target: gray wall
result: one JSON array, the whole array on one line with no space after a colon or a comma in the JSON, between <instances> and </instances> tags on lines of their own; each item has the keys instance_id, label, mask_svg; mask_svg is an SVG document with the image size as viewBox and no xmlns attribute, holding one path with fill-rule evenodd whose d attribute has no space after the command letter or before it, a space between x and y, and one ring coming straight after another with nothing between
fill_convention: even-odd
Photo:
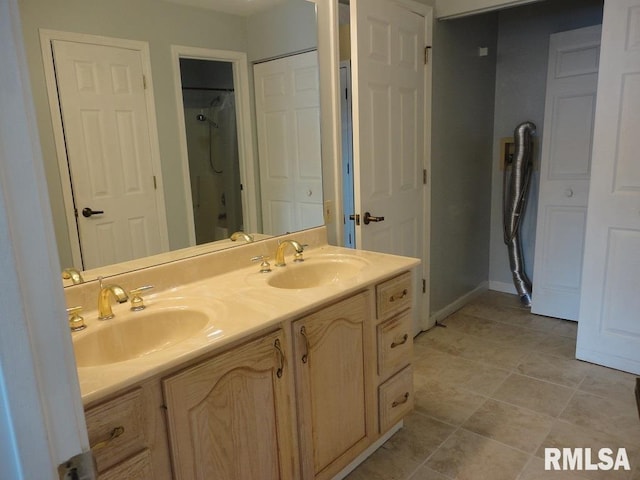
<instances>
[{"instance_id":1,"label":"gray wall","mask_svg":"<svg viewBox=\"0 0 640 480\"><path fill-rule=\"evenodd\" d=\"M502 225L502 173L499 169L500 138L511 137L514 129L521 121L531 120L538 126L538 136L536 140L536 161L539 166L539 156L542 140L549 39L550 34L601 23L602 19L602 0L553 0L505 10L499 13L498 59L496 75L495 98L494 147L492 175L491 215L490 286L495 289L514 291L510 272L506 247L503 242ZM539 175L537 166L532 182L528 208L523 220L522 235L525 254L526 271L532 277Z\"/></svg>"},{"instance_id":2,"label":"gray wall","mask_svg":"<svg viewBox=\"0 0 640 480\"><path fill-rule=\"evenodd\" d=\"M451 21L436 21L434 27L432 139L432 208L431 231L431 310L435 313L488 279L489 258L491 182L491 167L496 59L497 14L488 14ZM478 57L478 46L489 47L489 57Z\"/></svg>"},{"instance_id":3,"label":"gray wall","mask_svg":"<svg viewBox=\"0 0 640 480\"><path fill-rule=\"evenodd\" d=\"M281 56L317 48L317 36L315 3L297 0L289 0L264 13L254 15L247 18L248 49L247 54L250 62Z\"/></svg>"}]
</instances>

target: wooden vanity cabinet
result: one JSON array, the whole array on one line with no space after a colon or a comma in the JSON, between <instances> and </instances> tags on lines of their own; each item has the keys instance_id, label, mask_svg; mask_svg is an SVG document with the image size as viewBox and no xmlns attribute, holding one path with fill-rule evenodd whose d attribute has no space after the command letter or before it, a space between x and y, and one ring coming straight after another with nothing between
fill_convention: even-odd
<instances>
[{"instance_id":1,"label":"wooden vanity cabinet","mask_svg":"<svg viewBox=\"0 0 640 480\"><path fill-rule=\"evenodd\" d=\"M162 395L157 381L144 383L113 398L88 407L85 412L86 421L89 439L96 462L99 480L119 480L123 479L140 480L171 480L171 469L168 457L166 434L162 409Z\"/></svg>"},{"instance_id":2,"label":"wooden vanity cabinet","mask_svg":"<svg viewBox=\"0 0 640 480\"><path fill-rule=\"evenodd\" d=\"M299 441L302 467L302 478L330 479L346 466L370 444L375 434L375 416L371 414L375 400L371 383L370 367L375 364L372 345L372 317L371 292L367 291L341 301L293 322L294 360L295 367Z\"/></svg>"},{"instance_id":3,"label":"wooden vanity cabinet","mask_svg":"<svg viewBox=\"0 0 640 480\"><path fill-rule=\"evenodd\" d=\"M411 364L413 344L411 307L413 300L411 274L407 272L297 319L283 320L279 329L245 341L224 351L187 365L181 370L155 377L104 402L90 406L86 411L87 426L97 462L100 480L211 480L259 479L263 480L332 479L377 442L413 408L413 379ZM124 432L115 435L121 426Z\"/></svg>"},{"instance_id":4,"label":"wooden vanity cabinet","mask_svg":"<svg viewBox=\"0 0 640 480\"><path fill-rule=\"evenodd\" d=\"M162 381L167 410L168 433L175 478L179 480L293 479L298 477L294 470L297 461L294 452L292 435L289 370L284 352L284 339L282 331L278 330L199 363Z\"/></svg>"},{"instance_id":5,"label":"wooden vanity cabinet","mask_svg":"<svg viewBox=\"0 0 640 480\"><path fill-rule=\"evenodd\" d=\"M413 302L412 275L408 272L376 285L377 347L379 432L384 433L412 410L414 405L413 376L411 364L413 354L412 315L411 307Z\"/></svg>"}]
</instances>

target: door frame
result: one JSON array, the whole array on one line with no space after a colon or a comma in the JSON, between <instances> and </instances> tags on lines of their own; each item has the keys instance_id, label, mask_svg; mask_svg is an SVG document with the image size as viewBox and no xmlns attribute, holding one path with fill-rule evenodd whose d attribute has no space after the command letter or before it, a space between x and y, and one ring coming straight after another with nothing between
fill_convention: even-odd
<instances>
[{"instance_id":1,"label":"door frame","mask_svg":"<svg viewBox=\"0 0 640 480\"><path fill-rule=\"evenodd\" d=\"M0 337L0 457L5 474L12 478L52 478L59 465L71 457L89 449L84 413L69 331L64 327L65 301L61 288L59 264L37 124L17 0L0 1L0 83L3 87L0 93L4 107L0 111L0 257L4 273L12 279L0 291L0 303L4 314L3 333Z\"/></svg>"},{"instance_id":2,"label":"door frame","mask_svg":"<svg viewBox=\"0 0 640 480\"><path fill-rule=\"evenodd\" d=\"M185 207L187 218L189 245L193 247L196 243L192 195L189 167L184 107L180 66L180 58L232 63L233 74L240 173L241 182L244 187L241 192L244 231L253 232L258 232L256 170L254 152L254 136L251 117L248 62L246 53L242 52L177 45L171 45L171 50L177 111L179 144L185 195Z\"/></svg>"},{"instance_id":3,"label":"door frame","mask_svg":"<svg viewBox=\"0 0 640 480\"><path fill-rule=\"evenodd\" d=\"M60 176L67 228L72 256L73 264L77 266L82 265L81 246L79 235L73 195L73 189L69 169L69 164L65 142L61 107L57 87L53 51L50 42L57 40L111 47L125 48L139 52L141 56L141 64L146 83L145 93L150 145L151 165L155 176L157 188L154 190L157 204L161 249L168 252L169 245L163 182L160 156L160 152L151 68L149 46L146 42L94 35L45 29L40 29L40 39L46 86L49 102L58 168Z\"/></svg>"}]
</instances>

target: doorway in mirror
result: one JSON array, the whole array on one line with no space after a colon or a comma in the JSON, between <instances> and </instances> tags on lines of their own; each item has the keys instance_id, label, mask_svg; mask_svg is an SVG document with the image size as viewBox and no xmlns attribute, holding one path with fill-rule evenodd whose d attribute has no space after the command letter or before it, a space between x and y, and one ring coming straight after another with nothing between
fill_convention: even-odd
<instances>
[{"instance_id":1,"label":"doorway in mirror","mask_svg":"<svg viewBox=\"0 0 640 480\"><path fill-rule=\"evenodd\" d=\"M231 62L196 59L180 58L180 67L187 147L196 244L201 244L228 238L231 233L244 229L243 224L239 156L235 107L233 68Z\"/></svg>"}]
</instances>

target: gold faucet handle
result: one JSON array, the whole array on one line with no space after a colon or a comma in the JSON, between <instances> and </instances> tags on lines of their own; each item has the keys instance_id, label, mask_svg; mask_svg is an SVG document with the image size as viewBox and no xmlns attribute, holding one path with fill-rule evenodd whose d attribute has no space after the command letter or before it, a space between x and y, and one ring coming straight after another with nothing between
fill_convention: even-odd
<instances>
[{"instance_id":1,"label":"gold faucet handle","mask_svg":"<svg viewBox=\"0 0 640 480\"><path fill-rule=\"evenodd\" d=\"M140 311L146 308L143 302L144 302L141 296L142 293L155 287L151 285L145 285L147 286L142 286L135 289L131 289L129 293L131 297L131 304L130 311Z\"/></svg>"},{"instance_id":2,"label":"gold faucet handle","mask_svg":"<svg viewBox=\"0 0 640 480\"><path fill-rule=\"evenodd\" d=\"M78 331L82 330L86 328L83 317L79 315L83 308L82 306L71 307L66 309L68 316L68 320L71 331Z\"/></svg>"},{"instance_id":3,"label":"gold faucet handle","mask_svg":"<svg viewBox=\"0 0 640 480\"><path fill-rule=\"evenodd\" d=\"M308 247L308 244L303 244L299 245L301 246L303 251L301 252L296 252L294 255L294 262L303 262L304 260L303 256L303 252L306 247Z\"/></svg>"},{"instance_id":4,"label":"gold faucet handle","mask_svg":"<svg viewBox=\"0 0 640 480\"><path fill-rule=\"evenodd\" d=\"M250 260L254 262L261 261L259 273L267 273L271 272L271 267L269 262L267 261L271 258L269 256L261 255L250 258L252 259Z\"/></svg>"}]
</instances>

